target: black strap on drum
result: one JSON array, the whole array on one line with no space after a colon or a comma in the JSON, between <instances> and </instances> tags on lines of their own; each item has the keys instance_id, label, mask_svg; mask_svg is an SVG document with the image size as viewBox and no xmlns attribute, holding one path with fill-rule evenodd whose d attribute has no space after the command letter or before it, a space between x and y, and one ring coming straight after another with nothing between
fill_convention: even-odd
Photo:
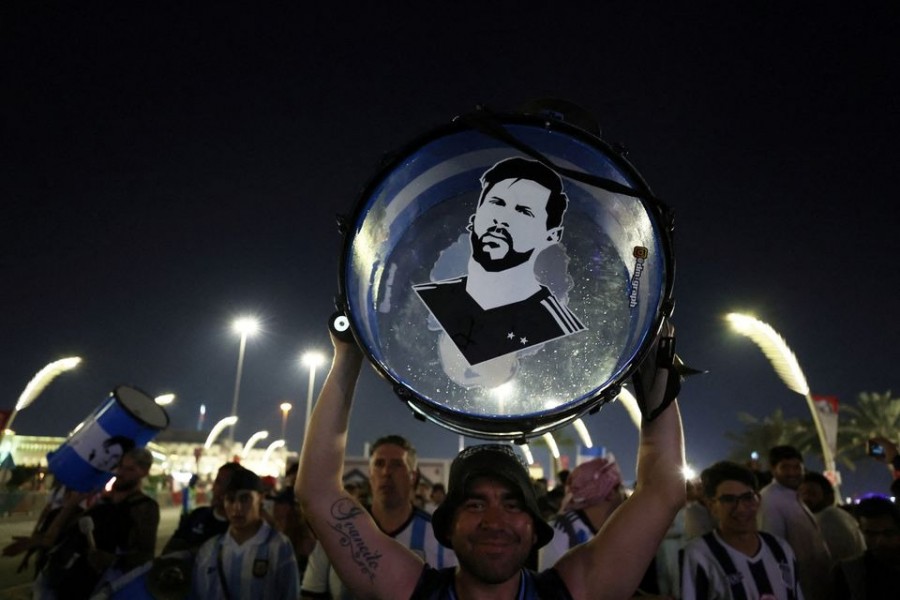
<instances>
[{"instance_id":1,"label":"black strap on drum","mask_svg":"<svg viewBox=\"0 0 900 600\"><path fill-rule=\"evenodd\" d=\"M662 202L647 191L636 190L615 181L609 179L559 166L555 164L543 154L517 138L493 118L493 113L481 107L477 112L460 115L457 120L484 134L499 140L531 157L560 174L570 179L603 189L613 193L649 200L660 206L664 206Z\"/></svg>"}]
</instances>

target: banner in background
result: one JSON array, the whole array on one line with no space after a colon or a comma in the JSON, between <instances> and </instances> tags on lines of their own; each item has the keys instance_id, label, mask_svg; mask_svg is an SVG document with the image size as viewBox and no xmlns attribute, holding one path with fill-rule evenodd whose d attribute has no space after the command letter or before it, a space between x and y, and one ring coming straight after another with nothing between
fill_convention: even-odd
<instances>
[{"instance_id":1,"label":"banner in background","mask_svg":"<svg viewBox=\"0 0 900 600\"><path fill-rule=\"evenodd\" d=\"M814 395L812 398L825 434L825 439L831 452L832 456L836 456L837 450L837 442L838 420L839 403L837 396L818 396Z\"/></svg>"}]
</instances>

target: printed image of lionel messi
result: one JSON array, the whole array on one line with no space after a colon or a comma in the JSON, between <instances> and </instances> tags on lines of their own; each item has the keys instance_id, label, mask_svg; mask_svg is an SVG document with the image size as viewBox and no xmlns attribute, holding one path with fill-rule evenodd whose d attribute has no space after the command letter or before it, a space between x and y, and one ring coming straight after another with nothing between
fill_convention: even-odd
<instances>
[{"instance_id":1,"label":"printed image of lionel messi","mask_svg":"<svg viewBox=\"0 0 900 600\"><path fill-rule=\"evenodd\" d=\"M537 161L516 157L497 162L482 175L480 197L474 214L470 216L468 227L471 250L466 276L414 285L413 288L469 364L474 365L555 339L585 331L585 326L547 287L539 283L535 275L535 262L541 251L560 243L563 231L563 219L568 203L561 179L553 170Z\"/></svg>"}]
</instances>

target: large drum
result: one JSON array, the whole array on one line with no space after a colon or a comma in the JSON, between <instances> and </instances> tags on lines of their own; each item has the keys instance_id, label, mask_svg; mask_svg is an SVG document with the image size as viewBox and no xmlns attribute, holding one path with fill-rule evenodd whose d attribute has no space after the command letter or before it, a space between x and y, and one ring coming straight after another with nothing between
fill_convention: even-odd
<instances>
[{"instance_id":1,"label":"large drum","mask_svg":"<svg viewBox=\"0 0 900 600\"><path fill-rule=\"evenodd\" d=\"M133 387L117 386L98 408L75 428L67 440L56 450L48 454L48 467L58 481L71 489L85 492L100 489L109 481L112 472L125 452L134 447L143 447L168 425L169 417L163 408L157 404L152 397Z\"/></svg>"},{"instance_id":2,"label":"large drum","mask_svg":"<svg viewBox=\"0 0 900 600\"><path fill-rule=\"evenodd\" d=\"M340 276L340 304L354 336L372 363L416 414L462 434L492 439L525 439L555 429L614 398L646 354L664 318L671 313L674 270L671 212L653 197L649 188L629 162L599 137L556 118L540 115L495 115L479 111L422 136L393 157L365 189L347 226Z\"/></svg>"}]
</instances>

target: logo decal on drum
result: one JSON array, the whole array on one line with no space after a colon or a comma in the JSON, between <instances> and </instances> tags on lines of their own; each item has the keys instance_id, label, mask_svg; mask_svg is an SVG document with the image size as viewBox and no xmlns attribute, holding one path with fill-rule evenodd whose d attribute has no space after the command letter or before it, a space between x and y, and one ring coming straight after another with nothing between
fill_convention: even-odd
<instances>
[{"instance_id":1,"label":"logo decal on drum","mask_svg":"<svg viewBox=\"0 0 900 600\"><path fill-rule=\"evenodd\" d=\"M568 203L561 179L553 170L536 161L515 157L497 162L481 176L481 191L475 213L470 216L467 228L470 248L465 275L414 285L414 289L452 345L440 343L442 365L448 374L459 370L452 364L458 360L447 353L454 346L469 366L473 366L587 330L579 318L568 309L565 297L559 298L539 281L535 273L535 260L545 250L559 245L563 231L563 220ZM515 367L503 360L505 371Z\"/></svg>"},{"instance_id":2,"label":"logo decal on drum","mask_svg":"<svg viewBox=\"0 0 900 600\"><path fill-rule=\"evenodd\" d=\"M635 259L635 266L633 275L631 281L631 291L629 295L629 304L630 308L634 308L638 302L638 296L640 281L644 268L644 264L649 255L648 248L641 246L635 246L633 250L633 256Z\"/></svg>"}]
</instances>

